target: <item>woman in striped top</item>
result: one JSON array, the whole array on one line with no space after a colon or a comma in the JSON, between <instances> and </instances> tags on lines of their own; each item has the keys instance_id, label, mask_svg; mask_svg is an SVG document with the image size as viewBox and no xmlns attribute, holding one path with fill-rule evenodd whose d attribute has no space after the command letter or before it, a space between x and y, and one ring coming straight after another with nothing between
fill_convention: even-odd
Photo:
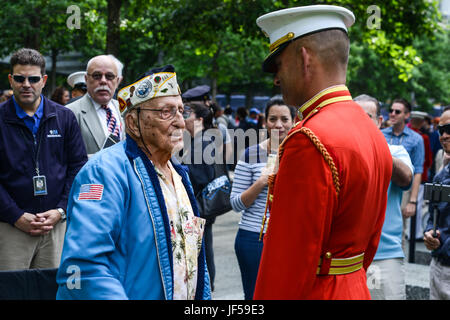
<instances>
[{"instance_id":1,"label":"woman in striped top","mask_svg":"<svg viewBox=\"0 0 450 320\"><path fill-rule=\"evenodd\" d=\"M265 110L266 126L269 138L263 142L247 148L235 167L231 198L231 204L234 210L242 213L238 231L235 242L235 250L241 273L242 281L246 300L252 299L262 251L262 241L258 241L266 204L268 175L272 174L274 160L278 147L294 124L295 110L287 106L282 99L273 99L268 102Z\"/></svg>"}]
</instances>

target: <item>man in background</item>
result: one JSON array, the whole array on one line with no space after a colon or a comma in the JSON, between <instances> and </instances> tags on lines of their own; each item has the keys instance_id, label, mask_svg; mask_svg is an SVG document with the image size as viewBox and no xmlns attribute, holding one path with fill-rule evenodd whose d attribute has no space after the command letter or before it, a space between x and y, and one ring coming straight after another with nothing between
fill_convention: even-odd
<instances>
[{"instance_id":1,"label":"man in background","mask_svg":"<svg viewBox=\"0 0 450 320\"><path fill-rule=\"evenodd\" d=\"M430 299L435 300L450 300L450 202L439 202L438 207L439 212L436 223L436 234L434 234L434 216L430 205L430 213L427 226L424 233L424 242L428 250L432 250L432 260L430 266ZM450 154L450 109L446 109L441 116L438 127L440 137L440 141L446 154ZM436 174L433 183L441 183L445 185L450 185L450 165L446 164L444 168Z\"/></svg>"},{"instance_id":2,"label":"man in background","mask_svg":"<svg viewBox=\"0 0 450 320\"><path fill-rule=\"evenodd\" d=\"M37 50L22 48L11 56L11 72L8 77L13 93L13 97L0 105L0 270L9 270L43 268L58 268L60 259L66 225L65 221L68 197L74 178L87 159L85 148L81 138L80 129L72 112L66 108L44 97L41 92L46 83L45 60Z\"/></svg>"},{"instance_id":3,"label":"man in background","mask_svg":"<svg viewBox=\"0 0 450 320\"><path fill-rule=\"evenodd\" d=\"M414 169L414 174L413 183L411 189L404 192L402 200L403 228L403 246L405 246L406 233L407 229L407 219L415 215L417 206L419 192L422 176L425 153L424 144L422 137L407 126L406 125L407 118L409 119L411 111L411 106L409 102L404 99L395 99L389 111L389 119L392 125L392 126L381 130L389 145L403 145L410 156ZM409 235L413 237L415 235Z\"/></svg>"},{"instance_id":4,"label":"man in background","mask_svg":"<svg viewBox=\"0 0 450 320\"><path fill-rule=\"evenodd\" d=\"M78 71L80 72L75 72L69 75L67 79L68 84L72 87L71 95L71 99L68 101L68 105L69 104L79 99L86 94L87 90L85 78L86 72L84 71Z\"/></svg>"},{"instance_id":5,"label":"man in background","mask_svg":"<svg viewBox=\"0 0 450 320\"><path fill-rule=\"evenodd\" d=\"M87 94L80 99L66 106L73 111L79 124L88 155L89 157L104 148L114 144L125 138L123 120L120 114L118 102L113 97L118 86L120 79L118 73L117 65L114 59L109 56L103 55L92 58L88 63L85 78L87 89Z\"/></svg>"},{"instance_id":6,"label":"man in background","mask_svg":"<svg viewBox=\"0 0 450 320\"><path fill-rule=\"evenodd\" d=\"M403 146L389 145L393 162L393 168L391 182L388 189L388 197L385 218L378 248L373 261L367 271L367 283L372 299L377 300L406 300L406 292L404 258L405 257L402 247L402 232L403 226L402 219L401 204L403 191L410 188L414 171L409 155ZM379 129L383 119L380 113L380 105L377 99L364 94L353 99L358 103Z\"/></svg>"}]
</instances>

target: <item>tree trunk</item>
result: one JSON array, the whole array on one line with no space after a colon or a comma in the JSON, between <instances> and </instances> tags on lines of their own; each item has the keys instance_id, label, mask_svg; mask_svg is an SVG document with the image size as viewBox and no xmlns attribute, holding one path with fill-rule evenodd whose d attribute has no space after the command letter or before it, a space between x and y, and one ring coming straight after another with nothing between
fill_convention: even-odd
<instances>
[{"instance_id":1,"label":"tree trunk","mask_svg":"<svg viewBox=\"0 0 450 320\"><path fill-rule=\"evenodd\" d=\"M41 9L39 8L32 8L32 12L30 12L31 16L30 20L30 24L34 32L29 32L25 34L24 39L24 47L34 49L38 51L40 50L40 13Z\"/></svg>"},{"instance_id":2,"label":"tree trunk","mask_svg":"<svg viewBox=\"0 0 450 320\"><path fill-rule=\"evenodd\" d=\"M214 55L212 59L212 63L211 82L211 95L212 101L216 102L217 88L217 80L219 72L218 60L220 56L221 46L221 42L218 43L218 48Z\"/></svg>"},{"instance_id":3,"label":"tree trunk","mask_svg":"<svg viewBox=\"0 0 450 320\"><path fill-rule=\"evenodd\" d=\"M57 74L56 72L57 64L58 50L53 48L52 50L51 48L51 53L52 67L50 77L51 78L49 92L49 97L53 93L56 87L56 82Z\"/></svg>"},{"instance_id":4,"label":"tree trunk","mask_svg":"<svg viewBox=\"0 0 450 320\"><path fill-rule=\"evenodd\" d=\"M122 0L108 0L108 7L107 5L108 13L107 28L106 49L106 53L111 54L118 57L120 50L120 9L122 4Z\"/></svg>"}]
</instances>

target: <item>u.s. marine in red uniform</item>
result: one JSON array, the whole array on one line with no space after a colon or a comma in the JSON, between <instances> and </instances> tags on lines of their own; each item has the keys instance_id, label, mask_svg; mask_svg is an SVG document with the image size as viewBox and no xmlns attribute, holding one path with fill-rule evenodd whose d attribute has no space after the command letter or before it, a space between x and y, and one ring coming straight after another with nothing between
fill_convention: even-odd
<instances>
[{"instance_id":1,"label":"u.s. marine in red uniform","mask_svg":"<svg viewBox=\"0 0 450 320\"><path fill-rule=\"evenodd\" d=\"M325 77L334 65L328 65L316 43L324 43L310 37L316 37L320 40L329 37L331 46L339 46L338 39L341 35L335 31L349 26L347 9L331 6L312 6L282 10L259 18L257 22L262 29L271 35L272 51L263 68L275 73L275 84L280 85L286 103L293 104L300 102L299 114L300 120L279 147L279 171L270 179L268 202L270 216L254 295L254 299L370 299L365 272L374 257L378 244L383 223L392 168L392 158L385 139L373 123L357 104L353 102L345 83L346 60L344 70L340 67ZM338 17L334 22L327 18L325 22L316 24L319 34L306 31L307 39L302 37L303 29L314 22L295 24L296 20L301 20L313 16L317 17L325 12ZM273 30L278 30L277 21L284 27L281 33L272 37ZM288 32L295 34L277 42L281 35ZM291 20L295 21L293 25L286 29L283 24L289 24ZM344 21L343 26L336 21Z\"/></svg>"}]
</instances>

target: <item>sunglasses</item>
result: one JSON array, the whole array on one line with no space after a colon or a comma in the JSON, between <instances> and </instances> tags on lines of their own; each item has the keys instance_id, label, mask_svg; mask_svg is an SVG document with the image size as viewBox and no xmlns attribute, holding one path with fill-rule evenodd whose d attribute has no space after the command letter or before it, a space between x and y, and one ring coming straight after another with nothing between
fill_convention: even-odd
<instances>
[{"instance_id":1,"label":"sunglasses","mask_svg":"<svg viewBox=\"0 0 450 320\"><path fill-rule=\"evenodd\" d=\"M439 133L441 136L445 133L449 135L450 135L450 122L449 124L441 125L443 126L439 125L438 124L437 128L439 132Z\"/></svg>"},{"instance_id":2,"label":"sunglasses","mask_svg":"<svg viewBox=\"0 0 450 320\"><path fill-rule=\"evenodd\" d=\"M389 109L389 114L391 114L393 112L397 115L401 114L403 112L401 110Z\"/></svg>"},{"instance_id":3,"label":"sunglasses","mask_svg":"<svg viewBox=\"0 0 450 320\"><path fill-rule=\"evenodd\" d=\"M88 73L88 75L92 77L95 80L100 81L104 75L106 79L110 81L114 80L117 76L113 73L109 72L105 74L99 72L95 72L91 74Z\"/></svg>"},{"instance_id":4,"label":"sunglasses","mask_svg":"<svg viewBox=\"0 0 450 320\"><path fill-rule=\"evenodd\" d=\"M27 78L30 84L34 84L40 81L42 77L40 76L30 76L26 77L21 75L13 75L12 78L13 78L15 82L20 83L26 82L25 81Z\"/></svg>"}]
</instances>

